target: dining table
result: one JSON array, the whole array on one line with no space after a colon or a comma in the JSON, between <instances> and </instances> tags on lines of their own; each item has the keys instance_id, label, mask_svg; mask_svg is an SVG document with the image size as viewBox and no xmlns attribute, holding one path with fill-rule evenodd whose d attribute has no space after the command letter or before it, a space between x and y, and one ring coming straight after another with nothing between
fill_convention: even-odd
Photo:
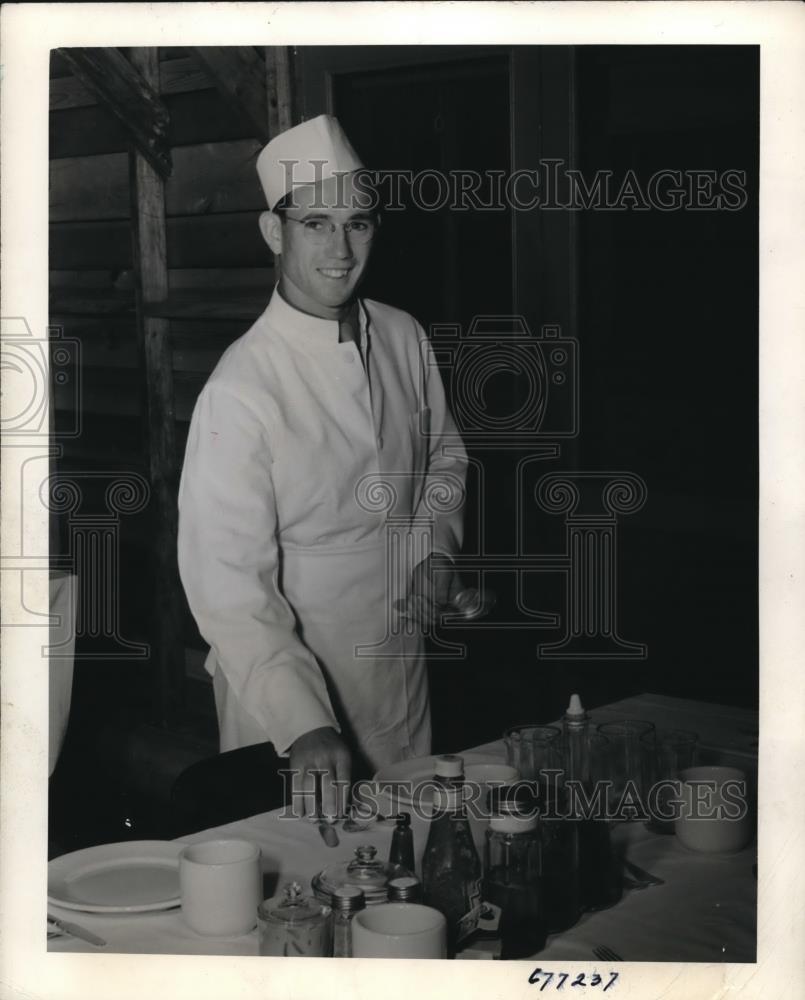
<instances>
[{"instance_id":1,"label":"dining table","mask_svg":"<svg viewBox=\"0 0 805 1000\"><path fill-rule=\"evenodd\" d=\"M595 948L605 946L625 961L652 962L752 963L756 961L757 895L757 840L733 855L696 853L683 846L673 834L652 832L640 821L616 823L613 833L614 848L628 860L664 883L646 888L625 888L621 899L608 909L585 913L572 928L549 936L544 947L533 957L541 962L590 960ZM325 845L316 824L305 818L288 818L282 808L181 837L187 844L222 838L246 839L260 846L264 899L279 894L286 883L297 881L310 890L311 878L333 862L350 859L358 846L372 844L380 858L388 857L394 823L373 821L367 830L348 832L337 824L338 848ZM686 729L699 734L699 761L738 767L746 773L750 801L757 802L758 714L755 710L645 693L589 710L592 724L629 718L652 721L658 729ZM258 955L258 930L234 938L200 937L185 924L179 907L156 912L93 913L62 908L51 901L47 911L57 918L74 921L107 942L102 949L67 934L48 940L50 952L87 952L161 954ZM418 870L428 833L428 818L411 814L416 860ZM491 940L471 944L457 959L496 959L500 948ZM470 749L505 763L506 749L502 738Z\"/></svg>"}]
</instances>

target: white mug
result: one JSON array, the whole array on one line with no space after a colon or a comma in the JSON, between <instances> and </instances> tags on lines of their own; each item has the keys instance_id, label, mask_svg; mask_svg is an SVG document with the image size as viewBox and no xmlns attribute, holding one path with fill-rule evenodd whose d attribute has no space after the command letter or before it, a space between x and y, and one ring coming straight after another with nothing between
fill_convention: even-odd
<instances>
[{"instance_id":1,"label":"white mug","mask_svg":"<svg viewBox=\"0 0 805 1000\"><path fill-rule=\"evenodd\" d=\"M380 904L367 907L355 914L352 923L353 957L387 958L446 959L446 919L438 910L420 904L399 902Z\"/></svg>"},{"instance_id":2,"label":"white mug","mask_svg":"<svg viewBox=\"0 0 805 1000\"><path fill-rule=\"evenodd\" d=\"M680 771L681 791L677 817L674 822L676 838L686 847L695 851L707 853L730 853L739 851L747 846L752 837L752 817L747 798L745 773L735 768L719 766L700 766Z\"/></svg>"},{"instance_id":3,"label":"white mug","mask_svg":"<svg viewBox=\"0 0 805 1000\"><path fill-rule=\"evenodd\" d=\"M262 898L262 882L259 847L245 840L221 839L189 845L180 854L179 868L182 915L188 926L198 934L206 936L238 936L250 932L257 923L257 910Z\"/></svg>"}]
</instances>

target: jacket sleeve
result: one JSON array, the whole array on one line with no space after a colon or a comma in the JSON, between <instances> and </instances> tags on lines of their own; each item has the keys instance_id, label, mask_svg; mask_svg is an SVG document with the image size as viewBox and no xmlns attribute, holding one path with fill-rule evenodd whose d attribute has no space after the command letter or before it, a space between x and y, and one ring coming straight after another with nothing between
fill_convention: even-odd
<instances>
[{"instance_id":1,"label":"jacket sleeve","mask_svg":"<svg viewBox=\"0 0 805 1000\"><path fill-rule=\"evenodd\" d=\"M294 614L279 590L275 500L271 474L271 457L264 424L248 403L224 386L212 382L202 391L192 417L179 493L178 562L187 599L202 636L209 643L242 711L252 717L279 754L286 754L296 737L323 725L339 729L318 663L296 633Z\"/></svg>"},{"instance_id":2,"label":"jacket sleeve","mask_svg":"<svg viewBox=\"0 0 805 1000\"><path fill-rule=\"evenodd\" d=\"M460 551L463 539L464 502L467 465L466 451L448 405L442 380L431 344L423 329L417 323L423 390L422 404L430 410L428 437L428 465L423 489L415 514L430 514L433 518L432 551L452 557Z\"/></svg>"}]
</instances>

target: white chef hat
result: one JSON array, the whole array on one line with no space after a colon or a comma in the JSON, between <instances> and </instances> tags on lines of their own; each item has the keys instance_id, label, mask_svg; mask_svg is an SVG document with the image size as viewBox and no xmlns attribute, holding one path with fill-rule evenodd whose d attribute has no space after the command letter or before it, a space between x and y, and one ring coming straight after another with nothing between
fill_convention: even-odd
<instances>
[{"instance_id":1,"label":"white chef hat","mask_svg":"<svg viewBox=\"0 0 805 1000\"><path fill-rule=\"evenodd\" d=\"M258 156L256 167L269 207L273 209L280 200L295 187L312 184L338 174L345 174L364 168L337 119L330 115L320 115L278 135L267 144Z\"/></svg>"}]
</instances>

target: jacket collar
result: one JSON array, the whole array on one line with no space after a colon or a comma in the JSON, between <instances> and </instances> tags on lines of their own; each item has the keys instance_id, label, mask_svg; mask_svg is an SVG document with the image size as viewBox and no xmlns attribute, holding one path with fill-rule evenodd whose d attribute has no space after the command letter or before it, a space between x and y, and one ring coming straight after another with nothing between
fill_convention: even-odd
<instances>
[{"instance_id":1,"label":"jacket collar","mask_svg":"<svg viewBox=\"0 0 805 1000\"><path fill-rule=\"evenodd\" d=\"M313 343L336 346L339 342L339 321L317 317L301 311L286 301L276 285L264 315L269 324L290 338L302 338ZM368 329L368 314L362 299L358 299L358 315L362 347L365 342Z\"/></svg>"}]
</instances>

